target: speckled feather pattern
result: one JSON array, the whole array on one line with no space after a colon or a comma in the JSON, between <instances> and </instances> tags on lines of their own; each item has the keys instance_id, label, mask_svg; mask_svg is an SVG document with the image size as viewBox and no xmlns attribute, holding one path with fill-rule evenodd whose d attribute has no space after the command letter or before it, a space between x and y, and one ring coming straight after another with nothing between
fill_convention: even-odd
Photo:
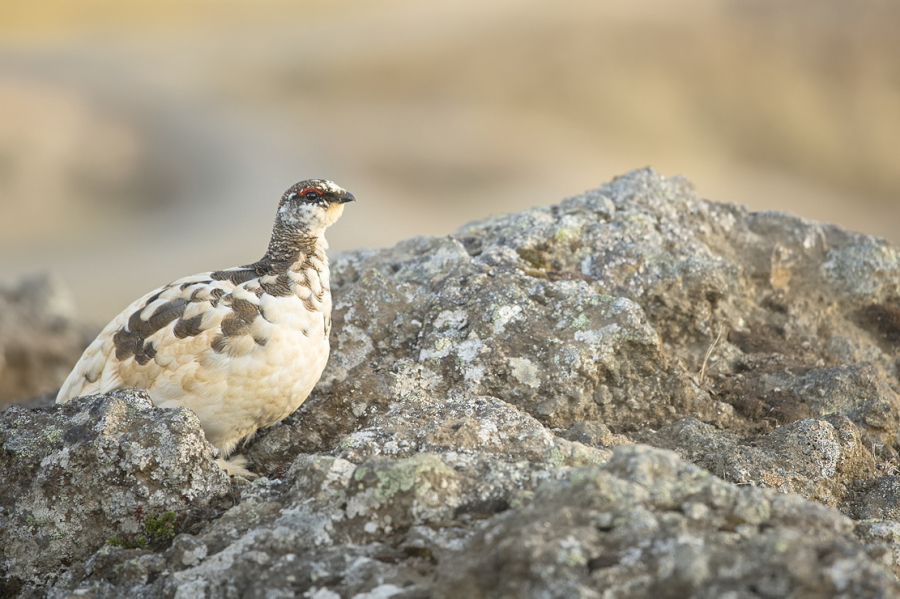
<instances>
[{"instance_id":1,"label":"speckled feather pattern","mask_svg":"<svg viewBox=\"0 0 900 599\"><path fill-rule=\"evenodd\" d=\"M282 198L268 252L258 263L181 278L138 299L112 320L89 346L59 391L56 402L63 403L71 398L129 387L145 388L157 407L185 406L197 413L208 440L227 457L240 441L262 427L273 425L297 409L310 393L327 364L332 306L324 229L340 217L344 203L355 198L328 181L312 180L296 184ZM323 198L313 203L298 195L299 191L310 197L317 191Z\"/></svg>"}]
</instances>

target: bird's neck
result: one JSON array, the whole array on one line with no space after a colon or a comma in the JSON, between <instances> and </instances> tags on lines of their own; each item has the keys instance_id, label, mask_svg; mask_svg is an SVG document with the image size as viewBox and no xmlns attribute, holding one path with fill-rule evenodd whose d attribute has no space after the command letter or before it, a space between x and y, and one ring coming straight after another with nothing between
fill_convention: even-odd
<instances>
[{"instance_id":1,"label":"bird's neck","mask_svg":"<svg viewBox=\"0 0 900 599\"><path fill-rule=\"evenodd\" d=\"M273 232L267 251L261 262L268 263L273 270L284 271L299 262L307 262L316 257L321 262L327 262L326 252L328 245L323 234L316 235L302 230L293 229L286 227L277 227Z\"/></svg>"}]
</instances>

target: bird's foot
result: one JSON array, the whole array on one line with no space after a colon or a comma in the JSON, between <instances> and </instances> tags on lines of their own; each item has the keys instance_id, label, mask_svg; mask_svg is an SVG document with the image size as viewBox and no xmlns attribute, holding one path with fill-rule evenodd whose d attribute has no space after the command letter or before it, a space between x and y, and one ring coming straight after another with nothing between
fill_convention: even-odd
<instances>
[{"instance_id":1,"label":"bird's foot","mask_svg":"<svg viewBox=\"0 0 900 599\"><path fill-rule=\"evenodd\" d=\"M243 478L247 480L252 480L258 477L258 474L252 472L245 467L251 464L244 455L238 454L227 460L222 458L217 459L217 463L222 470L228 475Z\"/></svg>"}]
</instances>

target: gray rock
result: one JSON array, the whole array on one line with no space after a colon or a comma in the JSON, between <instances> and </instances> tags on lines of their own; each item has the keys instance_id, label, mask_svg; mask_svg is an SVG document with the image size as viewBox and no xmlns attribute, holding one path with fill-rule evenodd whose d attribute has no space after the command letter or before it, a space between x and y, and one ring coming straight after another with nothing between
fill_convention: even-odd
<instances>
[{"instance_id":1,"label":"gray rock","mask_svg":"<svg viewBox=\"0 0 900 599\"><path fill-rule=\"evenodd\" d=\"M900 478L895 474L883 476L868 481L863 485L860 493L861 497L855 502L853 515L859 519L864 520L872 519L877 520L887 519L897 522L900 527Z\"/></svg>"},{"instance_id":2,"label":"gray rock","mask_svg":"<svg viewBox=\"0 0 900 599\"><path fill-rule=\"evenodd\" d=\"M187 409L165 410L154 408L145 392L125 390L102 396L80 398L62 406L33 409L10 407L0 415L0 468L4 481L0 495L0 565L7 589L22 583L52 583L80 574L77 564L88 560L105 543L148 548L181 522L197 518L193 511L224 506L231 489L227 478L217 466L195 415Z\"/></svg>"},{"instance_id":3,"label":"gray rock","mask_svg":"<svg viewBox=\"0 0 900 599\"><path fill-rule=\"evenodd\" d=\"M334 323L331 359L321 382L302 408L243 448L263 478L228 491L189 412L156 410L128 393L82 400L77 406L7 411L0 421L4 436L2 506L5 589L25 596L150 597L576 597L900 597L900 534L895 480L900 460L900 251L880 240L780 213L756 213L699 199L683 179L666 179L647 168L555 205L470 224L448 237L411 239L389 249L352 251L333 260ZM147 524L128 514L140 505L158 518L167 511L192 514L188 522L153 521L168 534L144 546L105 544L110 536L146 533ZM51 497L78 497L45 528L9 515ZM155 460L173 460L166 469L141 467ZM74 417L93 438L75 433Z\"/></svg>"},{"instance_id":4,"label":"gray rock","mask_svg":"<svg viewBox=\"0 0 900 599\"><path fill-rule=\"evenodd\" d=\"M629 427L641 422L666 422L681 412L700 414L707 419L728 419L733 410L710 399L685 372L665 359L659 338L638 304L628 298L606 295L597 283L533 275L531 267L510 247L483 248L470 257L463 242L476 243L473 229L463 229L464 238L415 239L378 254L354 254L335 263L338 275L335 322L347 324L334 335L335 361L320 386L322 395L352 403L352 418L357 422L407 396L490 396L520 407L549 427L567 427L582 420L602 420L611 425Z\"/></svg>"},{"instance_id":5,"label":"gray rock","mask_svg":"<svg viewBox=\"0 0 900 599\"><path fill-rule=\"evenodd\" d=\"M528 507L498 516L474 537L464 553L455 554L438 568L434 597L649 597L874 597L900 593L900 586L881 564L875 563L852 535L853 524L847 517L792 496L755 488L730 485L703 470L679 460L674 454L639 446L618 446L607 465L572 470L565 480L545 484Z\"/></svg>"},{"instance_id":6,"label":"gray rock","mask_svg":"<svg viewBox=\"0 0 900 599\"><path fill-rule=\"evenodd\" d=\"M872 477L875 472L874 457L861 440L858 430L848 418L841 414L833 414L822 420L805 419L777 428L769 434L741 438L732 433L721 431L692 419L685 419L664 427L657 433L635 435L644 442L674 450L685 458L730 482L773 488L786 493L796 493L825 504L840 507L847 496L853 492L858 482Z\"/></svg>"}]
</instances>

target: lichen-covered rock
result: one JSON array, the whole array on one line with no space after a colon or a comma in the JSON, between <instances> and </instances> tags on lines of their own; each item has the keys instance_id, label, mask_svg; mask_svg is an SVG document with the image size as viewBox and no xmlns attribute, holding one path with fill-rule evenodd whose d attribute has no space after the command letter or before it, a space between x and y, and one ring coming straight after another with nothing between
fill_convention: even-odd
<instances>
[{"instance_id":1,"label":"lichen-covered rock","mask_svg":"<svg viewBox=\"0 0 900 599\"><path fill-rule=\"evenodd\" d=\"M719 389L750 421L759 421L767 417L776 423L783 423L806 417L823 417L835 413L841 413L852 419L870 441L890 445L896 442L900 423L900 397L891 382L891 377L878 373L877 367L866 363L864 357L857 357L852 364L822 368L785 367L785 363L774 369L772 363L760 364L758 374L740 374L720 379Z\"/></svg>"},{"instance_id":2,"label":"lichen-covered rock","mask_svg":"<svg viewBox=\"0 0 900 599\"><path fill-rule=\"evenodd\" d=\"M607 465L572 470L566 479L545 484L527 507L498 516L477 533L464 552L454 555L438 566L434 597L545 597L550 598L589 597L673 598L688 597L880 597L900 594L900 584L857 543L850 519L792 496L754 488L730 485L670 453L639 446L618 446Z\"/></svg>"},{"instance_id":3,"label":"lichen-covered rock","mask_svg":"<svg viewBox=\"0 0 900 599\"><path fill-rule=\"evenodd\" d=\"M196 416L187 409L162 410L154 408L145 392L118 391L109 395L81 398L59 407L31 409L12 407L0 414L0 472L4 481L0 489L0 563L7 590L23 582L53 582L62 569L84 561L106 543L142 546L153 544L154 536L165 536L161 518L169 518L173 531L176 522L188 519L191 510L214 507L231 492L229 482L213 460L213 448L206 442Z\"/></svg>"},{"instance_id":4,"label":"lichen-covered rock","mask_svg":"<svg viewBox=\"0 0 900 599\"><path fill-rule=\"evenodd\" d=\"M566 429L585 421L599 421L621 433L664 424L688 415L733 431L766 432L795 420L841 412L852 420L866 441L890 446L900 433L900 404L895 387L900 326L900 259L896 250L882 241L779 213L757 213L697 199L686 182L643 170L556 205L468 225L448 238L415 238L387 250L353 252L334 260L334 356L316 393L295 420L318 437L305 450L331 448L345 432L386 411L409 395L436 397L487 395L524 409L545 426Z\"/></svg>"},{"instance_id":5,"label":"lichen-covered rock","mask_svg":"<svg viewBox=\"0 0 900 599\"><path fill-rule=\"evenodd\" d=\"M456 398L440 399L429 397L419 397L395 404L384 414L373 417L365 427L354 432L343 439L339 448L339 455L357 463L372 455L386 455L394 457L410 457L422 452L452 451L474 455L498 455L508 460L523 459L540 460L560 442L549 430L527 414L496 398L476 396L467 400Z\"/></svg>"},{"instance_id":6,"label":"lichen-covered rock","mask_svg":"<svg viewBox=\"0 0 900 599\"><path fill-rule=\"evenodd\" d=\"M486 395L520 407L549 427L568 427L583 420L599 420L625 428L648 422L667 422L679 413L699 414L705 419L728 420L732 407L711 399L682 368L668 364L659 339L638 304L625 297L614 297L579 277L554 279L535 275L512 246L468 251L462 240L451 237L441 239L415 239L379 254L359 253L335 262L336 288L347 291L337 295L335 321L347 324L334 333L335 358L320 387L322 393L352 403L354 419L374 414L412 393L434 397Z\"/></svg>"},{"instance_id":7,"label":"lichen-covered rock","mask_svg":"<svg viewBox=\"0 0 900 599\"><path fill-rule=\"evenodd\" d=\"M877 478L868 482L865 486L862 496L856 503L855 516L861 519L889 519L897 521L900 526L900 477L894 474Z\"/></svg>"},{"instance_id":8,"label":"lichen-covered rock","mask_svg":"<svg viewBox=\"0 0 900 599\"><path fill-rule=\"evenodd\" d=\"M399 589L414 586L420 594L430 588L436 566L435 556L459 548L477 524L528 499L541 483L570 470L563 458L558 466L523 461L514 463L449 453L443 454L420 453L408 458L373 457L357 465L341 458L300 454L284 476L286 484L260 479L244 490L242 502L195 537L176 537L169 559L169 569L143 591L149 596L168 596L201 587L210 596L219 596L232 589L240 595L255 596L257 588L302 596L326 587L343 596L356 596L389 584Z\"/></svg>"},{"instance_id":9,"label":"lichen-covered rock","mask_svg":"<svg viewBox=\"0 0 900 599\"><path fill-rule=\"evenodd\" d=\"M860 481L872 477L875 471L874 457L862 442L858 431L849 419L841 414L834 414L822 420L804 419L779 427L770 433L742 439L732 433L717 430L694 419L685 419L664 427L660 431L637 436L644 442L676 450L679 454L724 479L736 483L773 488L786 493L796 493L837 508Z\"/></svg>"},{"instance_id":10,"label":"lichen-covered rock","mask_svg":"<svg viewBox=\"0 0 900 599\"><path fill-rule=\"evenodd\" d=\"M474 495L465 489L465 469L454 474L445 456L425 454L413 459L378 458L356 467L339 458L299 456L287 477L297 481L290 489L263 482L247 487L244 501L197 536L179 535L160 561L145 552L103 549L90 561L96 573L93 584L80 587L101 598L125 587L135 597L235 596L444 597L645 597L837 597L900 597L900 585L890 569L899 533L889 522L857 525L837 511L792 495L755 487L732 485L664 450L624 444L603 465L558 468L529 483L528 467L520 466L524 491L512 503L474 515L453 506Z\"/></svg>"},{"instance_id":11,"label":"lichen-covered rock","mask_svg":"<svg viewBox=\"0 0 900 599\"><path fill-rule=\"evenodd\" d=\"M243 449L263 477L233 490L226 511L201 513L180 527L158 510L151 524L168 539L148 547L98 543L65 562L57 557L72 548L60 542L42 559L35 555L39 530L11 527L32 571L15 579L25 597L264 597L301 596L319 599L404 597L900 597L900 538L897 473L900 466L900 252L883 241L781 213L759 213L699 199L684 179L667 179L646 168L561 203L467 225L449 237L411 239L388 249L352 251L332 261L333 322L331 359L319 385L297 413L260 434ZM170 455L175 445L156 433L115 444L100 432L96 449L73 431L69 440L43 440L67 407L7 412L0 423L16 420L35 442L14 441L13 447L49 447L37 462L3 454L14 469L8 492L25 497L38 481L55 476L64 447L79 447L79 460L98 464L86 490L123 501L85 497L99 526L132 536L148 527L116 506L133 506L149 479L111 461L109 448L137 447L142 455ZM116 411L116 430L190 429L187 414L151 408ZM207 451L191 441L186 461L213 477ZM79 422L92 431L110 419L98 413ZM191 477L176 479L169 488L194 488ZM195 510L203 498L177 497ZM178 511L168 499L152 509ZM122 398L89 399L110 407Z\"/></svg>"}]
</instances>

